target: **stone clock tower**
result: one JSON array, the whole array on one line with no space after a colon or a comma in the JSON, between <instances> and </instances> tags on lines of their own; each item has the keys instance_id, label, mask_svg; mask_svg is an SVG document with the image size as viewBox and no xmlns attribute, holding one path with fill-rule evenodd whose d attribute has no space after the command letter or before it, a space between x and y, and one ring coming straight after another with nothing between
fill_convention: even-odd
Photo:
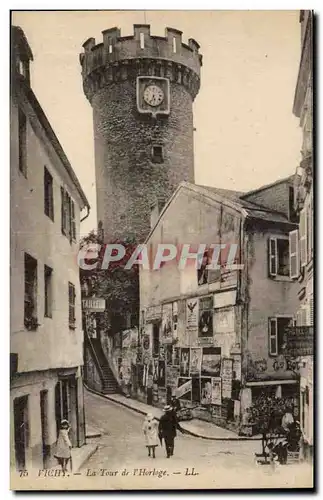
<instances>
[{"instance_id":1,"label":"stone clock tower","mask_svg":"<svg viewBox=\"0 0 323 500\"><path fill-rule=\"evenodd\" d=\"M191 38L187 44L182 43L182 33L176 29L166 28L165 37L150 36L150 25L134 25L134 35L122 37L119 29L113 28L103 31L103 42L98 45L92 37L83 44L84 51L80 56L84 91L93 108L97 197L97 214L106 242L135 238L135 242L143 242L150 229L150 216L152 208L157 205L161 206L167 201L181 181L194 181L193 134L193 119L192 104L200 88L200 69L202 62L198 43Z\"/></svg>"}]
</instances>

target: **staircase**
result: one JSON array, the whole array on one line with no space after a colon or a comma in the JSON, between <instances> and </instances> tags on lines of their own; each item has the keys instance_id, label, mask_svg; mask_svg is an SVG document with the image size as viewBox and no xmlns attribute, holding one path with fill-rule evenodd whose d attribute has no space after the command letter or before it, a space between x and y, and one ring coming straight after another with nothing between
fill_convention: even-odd
<instances>
[{"instance_id":1,"label":"staircase","mask_svg":"<svg viewBox=\"0 0 323 500\"><path fill-rule=\"evenodd\" d=\"M102 392L105 394L109 394L116 393L120 392L117 382L104 353L99 339L91 338L89 342L92 346L96 359L100 366L101 370L100 369L101 374L102 384Z\"/></svg>"}]
</instances>

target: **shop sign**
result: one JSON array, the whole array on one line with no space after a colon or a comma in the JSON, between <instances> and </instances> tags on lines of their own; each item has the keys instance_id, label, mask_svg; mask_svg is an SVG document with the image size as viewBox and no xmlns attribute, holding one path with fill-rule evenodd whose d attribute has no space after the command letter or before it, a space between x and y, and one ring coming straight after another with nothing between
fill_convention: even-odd
<instances>
[{"instance_id":1,"label":"shop sign","mask_svg":"<svg viewBox=\"0 0 323 500\"><path fill-rule=\"evenodd\" d=\"M313 355L314 335L313 326L294 326L285 328L285 339L286 343L285 354L295 357L300 356L304 356Z\"/></svg>"},{"instance_id":2,"label":"shop sign","mask_svg":"<svg viewBox=\"0 0 323 500\"><path fill-rule=\"evenodd\" d=\"M146 322L152 321L157 319L157 320L161 319L162 314L162 310L161 305L157 305L155 306L151 306L147 308L146 315Z\"/></svg>"},{"instance_id":3,"label":"shop sign","mask_svg":"<svg viewBox=\"0 0 323 500\"><path fill-rule=\"evenodd\" d=\"M106 306L105 299L101 298L94 298L90 299L83 299L82 302L82 307L88 312L101 312L105 311Z\"/></svg>"}]
</instances>

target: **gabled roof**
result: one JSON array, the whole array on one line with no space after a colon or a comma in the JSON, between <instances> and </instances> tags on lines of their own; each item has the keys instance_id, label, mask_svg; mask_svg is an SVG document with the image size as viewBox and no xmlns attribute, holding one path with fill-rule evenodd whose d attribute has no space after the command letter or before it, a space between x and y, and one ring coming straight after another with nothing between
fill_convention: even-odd
<instances>
[{"instance_id":1,"label":"gabled roof","mask_svg":"<svg viewBox=\"0 0 323 500\"><path fill-rule=\"evenodd\" d=\"M283 178L271 183L260 187L254 190L252 190L242 194L242 196L244 199L251 195L264 191L280 184L288 182L293 181L294 175L290 175L290 176Z\"/></svg>"},{"instance_id":2,"label":"gabled roof","mask_svg":"<svg viewBox=\"0 0 323 500\"><path fill-rule=\"evenodd\" d=\"M244 199L241 197L250 194L236 191L194 184L183 181L178 186L171 197L166 204L160 214L154 226L147 237L146 242L148 241L165 213L170 205L175 199L180 191L184 189L188 191L194 192L206 197L210 198L231 208L240 212L243 217L255 219L275 222L292 224L288 219L285 214L267 208ZM267 187L283 182L285 180L282 180L267 186L262 189L267 189Z\"/></svg>"}]
</instances>

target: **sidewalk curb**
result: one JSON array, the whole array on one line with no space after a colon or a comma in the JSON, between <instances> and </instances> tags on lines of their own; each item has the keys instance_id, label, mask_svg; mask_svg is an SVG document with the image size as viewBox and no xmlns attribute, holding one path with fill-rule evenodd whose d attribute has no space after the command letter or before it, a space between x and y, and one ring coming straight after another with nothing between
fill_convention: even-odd
<instances>
[{"instance_id":1,"label":"sidewalk curb","mask_svg":"<svg viewBox=\"0 0 323 500\"><path fill-rule=\"evenodd\" d=\"M242 436L223 438L205 436L183 428L185 434L191 435L192 437L196 437L201 439L215 441L261 441L261 438L253 437L255 438ZM83 383L85 388L90 392L97 395L109 400L114 403L125 407L133 411L146 416L147 413L141 409L132 407L130 404L126 404L125 402L117 401L105 394L100 393L94 390L89 388L85 383ZM155 417L158 422L161 418ZM180 425L184 424L180 421Z\"/></svg>"},{"instance_id":2,"label":"sidewalk curb","mask_svg":"<svg viewBox=\"0 0 323 500\"><path fill-rule=\"evenodd\" d=\"M98 449L98 445L94 446L93 447L93 448L88 455L84 457L84 458L76 468L75 467L74 473L79 471L84 464L84 463L88 461Z\"/></svg>"}]
</instances>

